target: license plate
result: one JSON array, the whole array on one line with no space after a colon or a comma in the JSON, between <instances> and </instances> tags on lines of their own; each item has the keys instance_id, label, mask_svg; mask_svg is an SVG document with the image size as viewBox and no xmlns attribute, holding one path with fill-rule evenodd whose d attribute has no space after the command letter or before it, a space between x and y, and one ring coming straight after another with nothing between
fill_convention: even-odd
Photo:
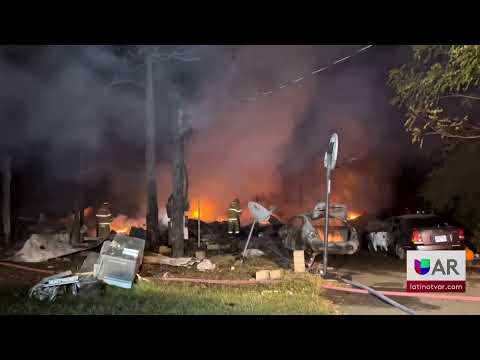
<instances>
[{"instance_id":1,"label":"license plate","mask_svg":"<svg viewBox=\"0 0 480 360\"><path fill-rule=\"evenodd\" d=\"M435 242L438 243L442 243L447 242L447 237L446 235L443 235L439 236L435 236Z\"/></svg>"}]
</instances>

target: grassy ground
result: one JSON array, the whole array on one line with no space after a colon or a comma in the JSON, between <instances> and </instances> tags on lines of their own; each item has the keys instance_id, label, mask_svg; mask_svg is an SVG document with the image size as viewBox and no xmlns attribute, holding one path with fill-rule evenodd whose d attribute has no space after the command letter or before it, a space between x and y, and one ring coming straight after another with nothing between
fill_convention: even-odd
<instances>
[{"instance_id":1,"label":"grassy ground","mask_svg":"<svg viewBox=\"0 0 480 360\"><path fill-rule=\"evenodd\" d=\"M247 259L245 263L239 264L233 256L216 256L212 253L210 258L217 264L216 270L202 273L193 268L178 268L167 266L143 264L141 273L141 277L150 278L150 282L141 281L136 283L133 289L127 290L106 286L104 295L91 298L65 296L51 304L28 298L28 289L47 275L4 267L0 267L0 314L87 314L138 315L161 314L169 315L178 314L219 314L333 314L338 313L332 303L326 299L321 289L321 279L308 274L297 274L287 271L283 280L273 284L237 286L164 282L154 278L160 278L166 273L171 277L200 278L232 280L244 280L253 279L257 270L279 269L281 265L276 257L270 256ZM61 259L56 259L43 264L26 264L32 267L49 269L59 272L67 270L77 271L85 258L78 256L71 256L68 262Z\"/></svg>"},{"instance_id":2,"label":"grassy ground","mask_svg":"<svg viewBox=\"0 0 480 360\"><path fill-rule=\"evenodd\" d=\"M65 297L52 304L28 299L24 291L16 292L16 296L4 298L0 303L0 314L76 314L141 315L159 314L168 315L181 315L186 314L195 315L250 314L254 315L265 314L335 314L336 311L332 304L323 297L317 280L308 275L296 276L289 275L285 281L271 285L259 285L238 287L226 286L179 283L169 283L139 282L131 291L112 287L107 287L103 296L89 299L83 299L71 297Z\"/></svg>"}]
</instances>

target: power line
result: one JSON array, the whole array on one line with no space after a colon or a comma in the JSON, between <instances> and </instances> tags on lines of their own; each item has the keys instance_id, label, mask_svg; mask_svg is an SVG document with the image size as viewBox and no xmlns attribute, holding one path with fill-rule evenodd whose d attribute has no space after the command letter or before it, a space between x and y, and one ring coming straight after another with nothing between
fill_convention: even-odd
<instances>
[{"instance_id":1,"label":"power line","mask_svg":"<svg viewBox=\"0 0 480 360\"><path fill-rule=\"evenodd\" d=\"M375 45L369 45L355 51L351 55L343 57L331 62L330 64L320 67L310 72L300 76L298 76L294 79L282 83L278 86L270 89L256 92L256 95L248 97L243 97L229 103L227 106L232 106L241 102L254 102L266 96L271 95L275 93L279 90L282 90L288 87L299 84L305 80L310 77L316 76L337 65L351 59L356 56L364 52Z\"/></svg>"},{"instance_id":2,"label":"power line","mask_svg":"<svg viewBox=\"0 0 480 360\"><path fill-rule=\"evenodd\" d=\"M240 101L255 101L261 96L271 95L275 91L286 88L286 87L297 84L305 80L310 76L314 76L319 74L329 69L338 64L350 59L363 52L374 46L375 45L369 45L357 50L352 54L339 59L334 61L330 64L319 68L307 74L301 75L296 78L289 81L284 82L280 85L278 87L267 90L257 92L256 96L245 97L238 100Z\"/></svg>"}]
</instances>

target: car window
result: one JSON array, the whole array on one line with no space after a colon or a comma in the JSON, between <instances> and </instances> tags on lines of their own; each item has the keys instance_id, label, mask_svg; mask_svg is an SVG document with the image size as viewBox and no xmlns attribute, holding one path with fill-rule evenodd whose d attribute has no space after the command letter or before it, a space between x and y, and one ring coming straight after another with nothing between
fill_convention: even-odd
<instances>
[{"instance_id":1,"label":"car window","mask_svg":"<svg viewBox=\"0 0 480 360\"><path fill-rule=\"evenodd\" d=\"M406 222L406 227L409 229L415 228L430 227L446 226L450 226L448 222L444 219L440 217L427 217L425 218L416 218L408 219Z\"/></svg>"}]
</instances>

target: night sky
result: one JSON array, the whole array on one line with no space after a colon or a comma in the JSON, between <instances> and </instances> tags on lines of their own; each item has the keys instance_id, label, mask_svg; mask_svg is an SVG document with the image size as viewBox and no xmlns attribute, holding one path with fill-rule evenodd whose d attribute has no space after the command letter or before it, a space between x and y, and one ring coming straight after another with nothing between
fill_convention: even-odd
<instances>
[{"instance_id":1,"label":"night sky","mask_svg":"<svg viewBox=\"0 0 480 360\"><path fill-rule=\"evenodd\" d=\"M390 104L392 93L386 84L388 71L406 61L409 50L407 46L377 46L316 76L307 76L301 84L279 89L279 85L350 54L366 45L330 46L257 46L192 46L192 53L200 59L195 62L167 61L155 65L156 118L158 131L159 205L162 210L171 189L172 123L179 108L185 109L193 131L187 140L187 164L189 169L192 203L201 198L213 218L221 215L233 196L239 196L243 203L258 196L267 203L275 204L285 216L298 210L300 186L304 195L304 208L323 200L323 156L331 132L338 132L340 140L340 160L358 156L359 161L334 172L333 199L365 213L416 205L415 190L429 168L428 149L421 151L412 145L402 126L402 112ZM1 152L12 154L14 161L13 203L16 216L37 216L40 210L54 216L63 216L72 210L75 191L81 191L83 206L95 206L104 201L111 201L114 213L137 217L145 216L144 140L145 106L143 84L145 71L139 56L129 55L127 50L137 50L138 46L0 46L0 76L3 85L0 94ZM250 96L267 89L275 89L273 93L254 102L237 102L241 98ZM140 84L107 88L113 80L131 79Z\"/></svg>"}]
</instances>

